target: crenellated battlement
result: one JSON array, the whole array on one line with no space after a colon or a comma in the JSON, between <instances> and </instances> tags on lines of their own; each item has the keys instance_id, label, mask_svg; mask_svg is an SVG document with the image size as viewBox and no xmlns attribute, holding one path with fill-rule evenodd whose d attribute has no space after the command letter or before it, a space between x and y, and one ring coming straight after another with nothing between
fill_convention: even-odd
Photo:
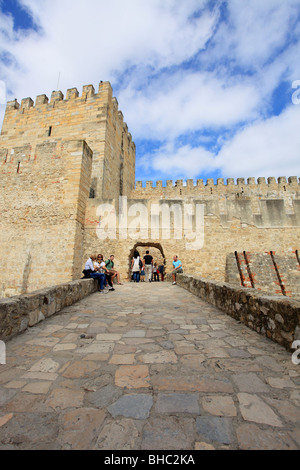
<instances>
[{"instance_id":1,"label":"crenellated battlement","mask_svg":"<svg viewBox=\"0 0 300 470\"><path fill-rule=\"evenodd\" d=\"M109 82L100 81L97 91L92 84L82 86L81 94L75 87L67 89L65 94L60 90L53 91L50 98L45 94L38 95L34 101L31 97L23 98L20 103L15 99L7 103L5 115L0 137L0 149L4 149L8 156L4 158L4 162L12 161L17 149L30 145L34 153L36 146L45 141L59 141L67 139L84 139L93 151L93 163L91 187L91 193L100 197L104 193L113 197L118 197L120 189L127 194L134 188L135 146L122 113L119 109L118 101L113 95L113 90ZM18 161L25 162L25 158L21 155Z\"/></svg>"},{"instance_id":2,"label":"crenellated battlement","mask_svg":"<svg viewBox=\"0 0 300 470\"><path fill-rule=\"evenodd\" d=\"M74 121L77 126L76 116L81 115L80 120L88 120L84 112L88 113L94 121L101 122L111 114L112 119L120 125L123 132L127 135L130 146L135 150L135 145L132 140L132 136L124 119L122 111L119 110L117 98L113 97L113 91L110 82L106 82L100 81L97 93L93 85L83 85L81 96L75 87L67 90L65 95L61 90L53 91L50 100L46 94L38 95L34 101L31 97L23 98L20 104L17 99L7 102L5 115L1 135L5 139L8 134L10 138L16 138L20 135L25 136L33 130L34 123L33 120L36 115L40 123L39 127L43 127L43 117L45 121L45 127L49 130L48 124L54 124L50 121L56 121L60 128L65 127L69 127L68 133ZM72 121L69 117L73 117Z\"/></svg>"},{"instance_id":3,"label":"crenellated battlement","mask_svg":"<svg viewBox=\"0 0 300 470\"><path fill-rule=\"evenodd\" d=\"M34 102L31 97L25 98L21 100L21 105L16 99L7 102L6 109L10 110L11 109L28 109L34 107L51 104L55 104L56 102L65 101L76 100L74 99L86 100L89 98L98 98L105 93L109 93L112 97L112 88L110 82L104 82L100 81L98 89L98 93L95 93L95 89L93 85L87 85L83 86L81 97L76 87L68 89L65 97L62 91L58 90L52 92L50 102L47 95L43 94L36 97L36 101Z\"/></svg>"},{"instance_id":4,"label":"crenellated battlement","mask_svg":"<svg viewBox=\"0 0 300 470\"><path fill-rule=\"evenodd\" d=\"M246 179L244 178L228 178L226 181L226 185L224 178L218 178L216 182L211 178L207 179L206 182L202 179L195 180L189 179L185 182L182 180L173 181L171 180L167 180L164 186L162 181L146 181L145 186L142 181L137 181L133 194L143 193L148 194L149 192L153 193L157 192L158 193L171 191L175 194L179 192L185 194L208 190L213 191L226 190L230 191L247 192L247 190L254 190L257 188L283 191L296 190L300 191L300 178L293 176L288 177L282 176L277 179L274 177L260 177L258 178L250 177Z\"/></svg>"}]
</instances>

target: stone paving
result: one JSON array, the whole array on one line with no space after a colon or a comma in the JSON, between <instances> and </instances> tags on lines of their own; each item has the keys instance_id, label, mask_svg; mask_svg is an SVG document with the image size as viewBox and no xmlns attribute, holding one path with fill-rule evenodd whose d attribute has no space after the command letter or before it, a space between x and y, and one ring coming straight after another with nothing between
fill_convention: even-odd
<instances>
[{"instance_id":1,"label":"stone paving","mask_svg":"<svg viewBox=\"0 0 300 470\"><path fill-rule=\"evenodd\" d=\"M269 449L295 450L300 448L300 413L299 366L292 363L291 355L280 346L259 335L178 286L161 283L128 283L105 295L96 293L43 322L7 343L6 365L0 366L0 449L27 449L160 450Z\"/></svg>"}]
</instances>

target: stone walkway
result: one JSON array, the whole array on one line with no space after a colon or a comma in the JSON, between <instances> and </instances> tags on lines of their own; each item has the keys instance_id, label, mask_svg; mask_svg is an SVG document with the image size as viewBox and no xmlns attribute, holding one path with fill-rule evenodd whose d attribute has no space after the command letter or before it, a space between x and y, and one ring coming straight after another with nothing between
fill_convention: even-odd
<instances>
[{"instance_id":1,"label":"stone walkway","mask_svg":"<svg viewBox=\"0 0 300 470\"><path fill-rule=\"evenodd\" d=\"M156 283L126 284L105 295L96 293L43 322L7 343L6 366L0 366L0 449L51 449L140 450L265 449L300 449L299 413L300 397L299 366L293 364L290 353L247 328L178 286L160 282Z\"/></svg>"}]
</instances>

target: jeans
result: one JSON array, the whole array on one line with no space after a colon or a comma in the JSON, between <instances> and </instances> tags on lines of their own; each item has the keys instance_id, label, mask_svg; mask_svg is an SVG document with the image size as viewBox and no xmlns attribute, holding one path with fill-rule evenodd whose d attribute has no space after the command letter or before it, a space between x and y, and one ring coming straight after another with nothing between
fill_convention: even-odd
<instances>
[{"instance_id":1,"label":"jeans","mask_svg":"<svg viewBox=\"0 0 300 470\"><path fill-rule=\"evenodd\" d=\"M133 281L135 282L139 282L140 280L140 272L138 271L134 272L133 273Z\"/></svg>"},{"instance_id":2,"label":"jeans","mask_svg":"<svg viewBox=\"0 0 300 470\"><path fill-rule=\"evenodd\" d=\"M90 274L90 278L97 279L99 283L99 290L103 290L106 282L106 278L104 273L102 273L94 272Z\"/></svg>"}]
</instances>

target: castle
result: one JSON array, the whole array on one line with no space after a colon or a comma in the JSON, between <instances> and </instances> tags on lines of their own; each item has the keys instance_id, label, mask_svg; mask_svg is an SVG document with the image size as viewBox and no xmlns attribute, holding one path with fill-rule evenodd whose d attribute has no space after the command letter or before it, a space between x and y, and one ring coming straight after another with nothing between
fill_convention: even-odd
<instances>
[{"instance_id":1,"label":"castle","mask_svg":"<svg viewBox=\"0 0 300 470\"><path fill-rule=\"evenodd\" d=\"M1 234L0 257L1 262L0 297L10 297L81 278L84 263L91 253L114 254L116 265L123 280L130 278L130 259L135 248L143 253L146 248L157 250L170 273L174 254L179 255L186 273L198 273L203 277L298 298L300 294L300 185L297 177L266 178L233 179L208 180L167 182L166 187L160 182L135 183L135 146L109 82L100 82L97 93L92 85L84 86L80 97L76 88L68 89L65 98L61 91L52 92L50 102L46 95L37 96L35 104L31 98L23 99L20 105L16 100L8 102L0 138L0 208L1 212L0 227Z\"/></svg>"}]
</instances>

